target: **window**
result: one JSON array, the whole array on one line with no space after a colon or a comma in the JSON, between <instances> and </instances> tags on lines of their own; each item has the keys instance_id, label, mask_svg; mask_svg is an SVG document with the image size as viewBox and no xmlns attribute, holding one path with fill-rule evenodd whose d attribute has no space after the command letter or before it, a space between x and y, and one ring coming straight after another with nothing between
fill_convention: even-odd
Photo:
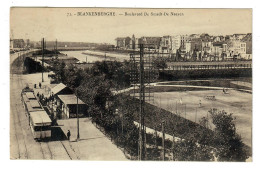
<instances>
[{"instance_id":1,"label":"window","mask_svg":"<svg viewBox=\"0 0 260 169\"><path fill-rule=\"evenodd\" d=\"M35 126L34 129L36 131L46 131L51 129L51 127L49 126Z\"/></svg>"}]
</instances>

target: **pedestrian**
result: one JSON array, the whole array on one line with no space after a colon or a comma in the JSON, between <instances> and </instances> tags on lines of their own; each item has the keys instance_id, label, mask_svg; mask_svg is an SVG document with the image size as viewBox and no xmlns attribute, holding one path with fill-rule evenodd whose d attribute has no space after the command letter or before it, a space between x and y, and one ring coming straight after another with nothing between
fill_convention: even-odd
<instances>
[{"instance_id":1,"label":"pedestrian","mask_svg":"<svg viewBox=\"0 0 260 169\"><path fill-rule=\"evenodd\" d=\"M68 140L70 141L70 137L71 135L70 130L68 130L67 135Z\"/></svg>"},{"instance_id":2,"label":"pedestrian","mask_svg":"<svg viewBox=\"0 0 260 169\"><path fill-rule=\"evenodd\" d=\"M37 96L39 99L39 93L38 91Z\"/></svg>"},{"instance_id":3,"label":"pedestrian","mask_svg":"<svg viewBox=\"0 0 260 169\"><path fill-rule=\"evenodd\" d=\"M41 89L41 82L39 82L39 86Z\"/></svg>"}]
</instances>

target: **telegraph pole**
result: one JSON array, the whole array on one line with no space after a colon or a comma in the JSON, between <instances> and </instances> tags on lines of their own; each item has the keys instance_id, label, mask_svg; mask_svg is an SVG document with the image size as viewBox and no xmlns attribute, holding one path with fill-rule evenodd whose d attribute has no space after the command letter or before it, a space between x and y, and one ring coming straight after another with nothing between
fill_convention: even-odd
<instances>
[{"instance_id":1,"label":"telegraph pole","mask_svg":"<svg viewBox=\"0 0 260 169\"><path fill-rule=\"evenodd\" d=\"M162 123L162 135L163 133L162 138L162 144L163 150L162 159L164 162L165 158L165 137L164 124L164 120Z\"/></svg>"},{"instance_id":2,"label":"telegraph pole","mask_svg":"<svg viewBox=\"0 0 260 169\"><path fill-rule=\"evenodd\" d=\"M186 103L185 105L185 120L186 118Z\"/></svg>"},{"instance_id":3,"label":"telegraph pole","mask_svg":"<svg viewBox=\"0 0 260 169\"><path fill-rule=\"evenodd\" d=\"M207 126L207 130L209 128L208 123L208 111L207 113L207 122L206 120Z\"/></svg>"},{"instance_id":4,"label":"telegraph pole","mask_svg":"<svg viewBox=\"0 0 260 169\"><path fill-rule=\"evenodd\" d=\"M133 50L133 54L130 54L130 61L134 64L131 64L131 79L130 77L131 82L134 86L134 90L133 97L137 98L139 99L139 103L138 124L139 122L138 128L139 132L138 143L138 160L146 160L147 158L146 151L147 153L146 146L146 133L145 120L144 122L145 116L145 112L144 108L145 104L145 97L148 97L150 101L150 97L154 97L150 95L150 88L148 88L144 87L146 82L148 87L149 86L151 79L150 75L151 76L150 72L152 68L150 60L150 51L147 56L145 54L144 49L144 45L149 45L147 44L139 44L139 51L137 51ZM145 89L147 89L149 94L147 96L146 93ZM149 57L147 59L145 56ZM135 49L135 46L132 47Z\"/></svg>"},{"instance_id":5,"label":"telegraph pole","mask_svg":"<svg viewBox=\"0 0 260 169\"><path fill-rule=\"evenodd\" d=\"M78 96L76 96L77 98L77 140L78 142L80 138L79 129L79 122L78 109Z\"/></svg>"},{"instance_id":6,"label":"telegraph pole","mask_svg":"<svg viewBox=\"0 0 260 169\"><path fill-rule=\"evenodd\" d=\"M44 48L45 44L44 41L44 37L42 40L42 82L44 82L43 73L44 69L43 71L44 67Z\"/></svg>"},{"instance_id":7,"label":"telegraph pole","mask_svg":"<svg viewBox=\"0 0 260 169\"><path fill-rule=\"evenodd\" d=\"M145 146L144 131L144 112L145 96L144 79L144 61L143 57L144 55L144 51L143 44L140 44L140 64L139 83L140 81L139 96L140 105L139 116L139 160L144 160L144 154L146 153L144 148L146 145Z\"/></svg>"},{"instance_id":8,"label":"telegraph pole","mask_svg":"<svg viewBox=\"0 0 260 169\"><path fill-rule=\"evenodd\" d=\"M176 102L176 114L178 114L178 112L177 101Z\"/></svg>"},{"instance_id":9,"label":"telegraph pole","mask_svg":"<svg viewBox=\"0 0 260 169\"><path fill-rule=\"evenodd\" d=\"M197 120L197 109L196 107L195 118L195 124Z\"/></svg>"},{"instance_id":10,"label":"telegraph pole","mask_svg":"<svg viewBox=\"0 0 260 169\"><path fill-rule=\"evenodd\" d=\"M172 160L174 161L174 145L175 141L174 134L173 132L173 136L172 149L172 158L173 156Z\"/></svg>"}]
</instances>

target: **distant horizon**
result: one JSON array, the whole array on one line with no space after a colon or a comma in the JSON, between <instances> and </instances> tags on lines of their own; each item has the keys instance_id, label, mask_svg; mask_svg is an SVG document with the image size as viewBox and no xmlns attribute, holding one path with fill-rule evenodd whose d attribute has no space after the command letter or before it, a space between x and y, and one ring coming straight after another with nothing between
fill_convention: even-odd
<instances>
[{"instance_id":1,"label":"distant horizon","mask_svg":"<svg viewBox=\"0 0 260 169\"><path fill-rule=\"evenodd\" d=\"M237 34L246 34L246 35L251 33L252 34L251 32L244 33L240 33L226 34L217 35L213 35L209 33L205 32L206 33L199 33L183 34L169 35L153 36L144 36L136 37L135 35L135 38L148 37L157 37L170 36L185 35L200 34L200 35L203 34L207 34L211 36L225 36ZM60 40L60 41L57 39L57 42L68 42L68 43L72 42L79 43L88 43L103 44L110 44L112 43L104 42L96 42L80 41L74 41L64 40ZM28 39L32 42L41 42L41 38L40 40L34 40ZM45 37L46 42L55 42L56 40L56 39L52 40L46 40L46 39ZM123 37L129 37L131 38L133 34L132 35L120 36ZM13 38L16 39L24 39L24 40L27 38ZM115 39L119 37L115 37L114 40L115 43Z\"/></svg>"}]
</instances>

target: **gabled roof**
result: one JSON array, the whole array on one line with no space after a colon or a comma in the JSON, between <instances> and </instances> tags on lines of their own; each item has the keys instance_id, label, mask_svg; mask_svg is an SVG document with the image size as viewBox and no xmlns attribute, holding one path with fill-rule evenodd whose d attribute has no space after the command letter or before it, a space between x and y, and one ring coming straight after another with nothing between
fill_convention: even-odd
<instances>
[{"instance_id":1,"label":"gabled roof","mask_svg":"<svg viewBox=\"0 0 260 169\"><path fill-rule=\"evenodd\" d=\"M77 98L75 94L70 94L72 95L58 95L58 96L63 103L67 105L76 105L77 103ZM82 100L78 99L78 104L85 104Z\"/></svg>"},{"instance_id":2,"label":"gabled roof","mask_svg":"<svg viewBox=\"0 0 260 169\"><path fill-rule=\"evenodd\" d=\"M52 88L51 90L55 96L55 94L56 94L67 87L67 86L62 83L59 83L59 84Z\"/></svg>"}]
</instances>

